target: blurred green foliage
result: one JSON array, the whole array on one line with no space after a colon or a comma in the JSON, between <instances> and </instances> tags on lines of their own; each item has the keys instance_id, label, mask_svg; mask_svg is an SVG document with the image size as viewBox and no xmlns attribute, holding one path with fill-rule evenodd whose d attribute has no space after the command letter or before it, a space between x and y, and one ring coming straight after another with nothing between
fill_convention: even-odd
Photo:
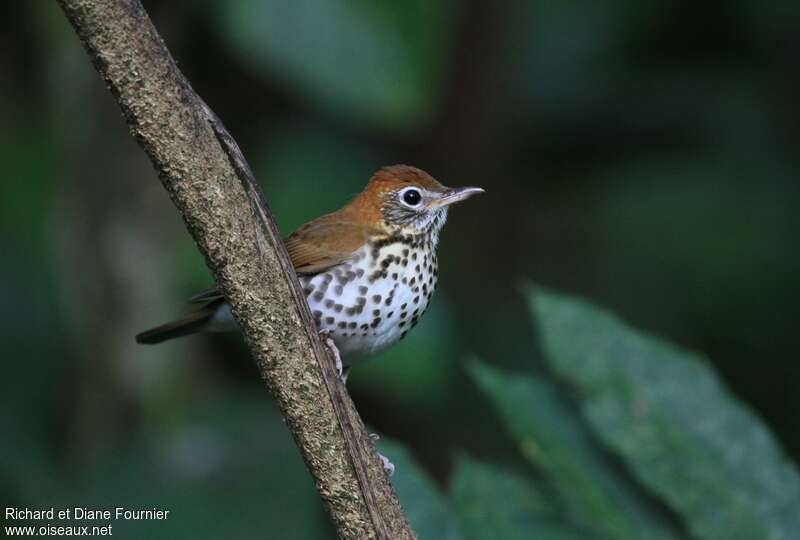
<instances>
[{"instance_id":1,"label":"blurred green foliage","mask_svg":"<svg viewBox=\"0 0 800 540\"><path fill-rule=\"evenodd\" d=\"M304 98L334 114L399 131L412 129L429 116L441 81L448 34L448 0L410 0L402 3L337 0L317 0L302 2L283 0L236 0L215 4L213 16L221 23L214 26L221 41L232 49L234 56L250 63L258 74L272 77L300 91Z\"/></svg>"},{"instance_id":2,"label":"blurred green foliage","mask_svg":"<svg viewBox=\"0 0 800 540\"><path fill-rule=\"evenodd\" d=\"M488 194L454 210L442 237L440 289L429 313L408 339L376 361L354 368L349 384L363 417L385 438L380 445L399 467L394 482L422 538L787 538L797 527L798 490L795 468L755 416L761 416L790 456L800 456L795 325L800 289L798 146L800 72L796 68L800 10L796 1L622 2L287 1L173 2L145 0L145 5L188 79L225 122L246 152L284 232L345 203L380 165L403 161L425 168L447 185L482 185ZM0 24L0 234L0 349L4 362L0 391L0 503L160 506L174 511L168 522L115 529L120 537L248 537L266 530L282 538L328 538L332 534L308 477L237 336L192 338L153 349L135 346L135 332L185 311L184 299L210 281L203 262L63 16L53 3L11 2ZM543 292L532 295L538 334L533 331L517 286L521 276L592 299L682 348L634 333L603 312ZM700 350L713 366L682 349Z\"/></svg>"},{"instance_id":3,"label":"blurred green foliage","mask_svg":"<svg viewBox=\"0 0 800 540\"><path fill-rule=\"evenodd\" d=\"M557 378L572 390L582 416L599 439L625 462L634 476L685 521L685 527L697 538L791 538L800 525L797 509L800 504L800 477L794 464L782 452L768 431L751 411L734 400L702 358L652 337L632 332L615 317L577 302L540 292L533 294L532 308L538 321L545 357Z\"/></svg>"}]
</instances>

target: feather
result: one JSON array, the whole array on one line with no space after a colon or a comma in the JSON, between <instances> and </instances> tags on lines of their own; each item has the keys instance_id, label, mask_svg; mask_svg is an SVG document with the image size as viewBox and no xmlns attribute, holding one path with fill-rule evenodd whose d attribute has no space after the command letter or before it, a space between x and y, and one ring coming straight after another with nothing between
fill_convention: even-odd
<instances>
[{"instance_id":1,"label":"feather","mask_svg":"<svg viewBox=\"0 0 800 540\"><path fill-rule=\"evenodd\" d=\"M168 340L202 331L206 325L213 316L221 302L217 301L210 304L200 310L190 314L182 318L159 326L140 333L135 336L136 342L142 344L156 344Z\"/></svg>"},{"instance_id":2,"label":"feather","mask_svg":"<svg viewBox=\"0 0 800 540\"><path fill-rule=\"evenodd\" d=\"M331 214L308 223L300 228L287 238L285 242L291 261L297 273L303 275L313 275L327 270L351 259L364 245L374 233L362 224L352 222L335 220L335 215Z\"/></svg>"}]
</instances>

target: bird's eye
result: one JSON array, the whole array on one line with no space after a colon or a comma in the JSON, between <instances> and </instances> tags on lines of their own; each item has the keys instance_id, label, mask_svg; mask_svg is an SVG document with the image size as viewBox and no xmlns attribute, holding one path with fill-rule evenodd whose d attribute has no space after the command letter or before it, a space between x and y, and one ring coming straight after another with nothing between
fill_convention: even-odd
<instances>
[{"instance_id":1,"label":"bird's eye","mask_svg":"<svg viewBox=\"0 0 800 540\"><path fill-rule=\"evenodd\" d=\"M418 190L414 189L407 189L402 195L402 199L405 204L412 207L416 207L420 202L422 198L421 194Z\"/></svg>"}]
</instances>

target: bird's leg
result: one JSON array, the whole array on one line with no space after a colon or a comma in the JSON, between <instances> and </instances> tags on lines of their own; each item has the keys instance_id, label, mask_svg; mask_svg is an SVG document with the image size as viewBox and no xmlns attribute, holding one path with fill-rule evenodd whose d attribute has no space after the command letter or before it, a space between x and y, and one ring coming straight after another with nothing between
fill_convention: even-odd
<instances>
[{"instance_id":1,"label":"bird's leg","mask_svg":"<svg viewBox=\"0 0 800 540\"><path fill-rule=\"evenodd\" d=\"M326 330L321 330L320 334L326 346L334 357L335 365L340 379L345 385L349 374L350 367L344 367L342 363L341 357L333 339L330 336L330 332ZM378 455L384 468L391 477L394 474L395 468L394 464L386 457L378 452ZM378 434L373 433L368 436L373 440L376 441L380 438Z\"/></svg>"},{"instance_id":2,"label":"bird's leg","mask_svg":"<svg viewBox=\"0 0 800 540\"><path fill-rule=\"evenodd\" d=\"M334 358L335 366L339 377L345 384L349 370L344 368L339 351L333 339L332 339L328 330L321 330L320 333L326 346Z\"/></svg>"},{"instance_id":3,"label":"bird's leg","mask_svg":"<svg viewBox=\"0 0 800 540\"><path fill-rule=\"evenodd\" d=\"M377 453L382 463L384 469L388 474L389 476L393 476L395 471L395 467L393 463L385 456L379 453ZM381 437L376 433L372 433L368 436L374 441L378 441Z\"/></svg>"},{"instance_id":4,"label":"bird's leg","mask_svg":"<svg viewBox=\"0 0 800 540\"><path fill-rule=\"evenodd\" d=\"M393 463L386 457L378 452L378 457L380 458L383 465L384 470L386 470L389 476L393 476L395 471L395 467Z\"/></svg>"}]
</instances>

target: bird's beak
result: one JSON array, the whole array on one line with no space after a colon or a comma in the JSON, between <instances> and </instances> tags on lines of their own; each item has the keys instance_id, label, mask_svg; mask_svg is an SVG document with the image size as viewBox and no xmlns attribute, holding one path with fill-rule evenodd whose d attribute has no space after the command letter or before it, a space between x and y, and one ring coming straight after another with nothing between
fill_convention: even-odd
<instances>
[{"instance_id":1,"label":"bird's beak","mask_svg":"<svg viewBox=\"0 0 800 540\"><path fill-rule=\"evenodd\" d=\"M483 188L469 186L469 187L454 188L449 190L441 197L433 201L429 205L430 208L435 208L444 207L467 199L477 194L486 192Z\"/></svg>"}]
</instances>

